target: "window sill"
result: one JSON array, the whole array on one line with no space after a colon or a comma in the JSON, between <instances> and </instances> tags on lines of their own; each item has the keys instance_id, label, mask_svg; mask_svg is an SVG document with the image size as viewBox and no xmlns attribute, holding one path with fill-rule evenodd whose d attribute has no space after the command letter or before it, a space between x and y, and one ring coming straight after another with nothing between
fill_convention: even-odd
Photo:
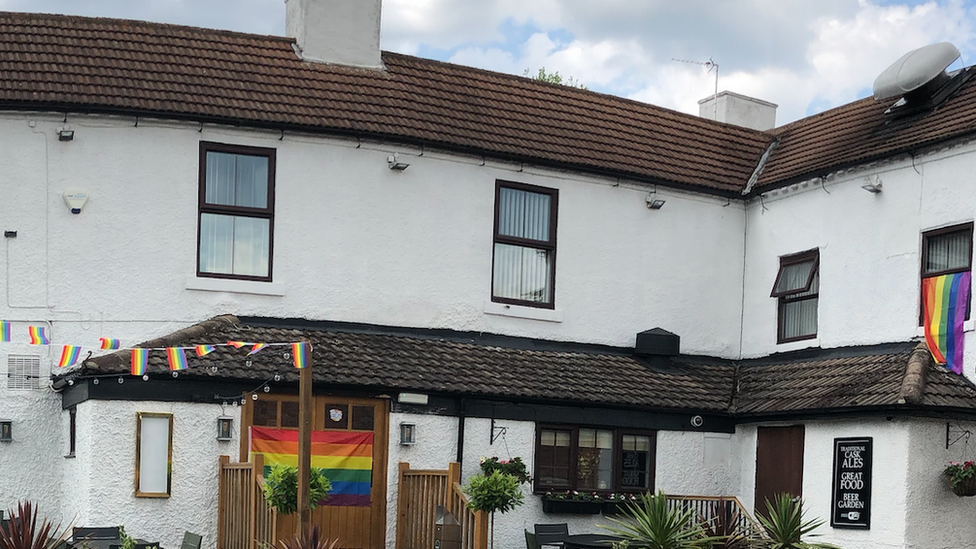
<instances>
[{"instance_id":1,"label":"window sill","mask_svg":"<svg viewBox=\"0 0 976 549\"><path fill-rule=\"evenodd\" d=\"M185 284L185 289L190 290L238 293L259 295L278 296L284 296L286 287L284 283L264 282L260 282L241 280L210 278L191 276L187 276Z\"/></svg>"},{"instance_id":2,"label":"window sill","mask_svg":"<svg viewBox=\"0 0 976 549\"><path fill-rule=\"evenodd\" d=\"M796 350L812 347L819 347L820 343L819 336L812 338L795 340L776 344L776 352L780 352Z\"/></svg>"},{"instance_id":3,"label":"window sill","mask_svg":"<svg viewBox=\"0 0 976 549\"><path fill-rule=\"evenodd\" d=\"M560 310L536 308L486 301L484 307L484 312L487 314L551 322L560 323L563 321L563 312Z\"/></svg>"},{"instance_id":4,"label":"window sill","mask_svg":"<svg viewBox=\"0 0 976 549\"><path fill-rule=\"evenodd\" d=\"M976 331L976 319L965 320L963 327L965 332L971 332ZM915 336L918 337L924 338L925 334L924 327L919 325L916 329Z\"/></svg>"}]
</instances>

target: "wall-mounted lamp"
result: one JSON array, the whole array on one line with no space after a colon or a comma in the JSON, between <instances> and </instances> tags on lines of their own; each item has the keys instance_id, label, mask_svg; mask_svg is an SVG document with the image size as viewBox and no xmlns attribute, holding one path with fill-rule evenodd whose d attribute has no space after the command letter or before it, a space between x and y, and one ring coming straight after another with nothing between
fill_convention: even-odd
<instances>
[{"instance_id":1,"label":"wall-mounted lamp","mask_svg":"<svg viewBox=\"0 0 976 549\"><path fill-rule=\"evenodd\" d=\"M427 405L429 400L428 395L416 393L399 393L397 399L398 403L421 405Z\"/></svg>"},{"instance_id":2,"label":"wall-mounted lamp","mask_svg":"<svg viewBox=\"0 0 976 549\"><path fill-rule=\"evenodd\" d=\"M217 418L217 435L216 439L219 441L228 441L232 440L233 428L233 418L228 416L221 416Z\"/></svg>"},{"instance_id":3,"label":"wall-mounted lamp","mask_svg":"<svg viewBox=\"0 0 976 549\"><path fill-rule=\"evenodd\" d=\"M12 420L0 420L0 442L12 442Z\"/></svg>"},{"instance_id":4,"label":"wall-mounted lamp","mask_svg":"<svg viewBox=\"0 0 976 549\"><path fill-rule=\"evenodd\" d=\"M665 203L665 200L660 199L656 198L654 193L650 193L645 199L646 205L648 209L657 210L661 209Z\"/></svg>"},{"instance_id":5,"label":"wall-mounted lamp","mask_svg":"<svg viewBox=\"0 0 976 549\"><path fill-rule=\"evenodd\" d=\"M400 445L412 445L416 443L416 425L411 423L400 423Z\"/></svg>"},{"instance_id":6,"label":"wall-mounted lamp","mask_svg":"<svg viewBox=\"0 0 976 549\"><path fill-rule=\"evenodd\" d=\"M58 128L58 137L59 141L72 141L74 137L74 130L66 128Z\"/></svg>"},{"instance_id":7,"label":"wall-mounted lamp","mask_svg":"<svg viewBox=\"0 0 976 549\"><path fill-rule=\"evenodd\" d=\"M402 171L408 168L410 165L409 163L403 162L398 159L397 155L390 155L387 159L389 168L394 171Z\"/></svg>"},{"instance_id":8,"label":"wall-mounted lamp","mask_svg":"<svg viewBox=\"0 0 976 549\"><path fill-rule=\"evenodd\" d=\"M883 183L877 175L872 178L869 177L864 180L865 181L861 188L873 194L877 194L882 192Z\"/></svg>"}]
</instances>

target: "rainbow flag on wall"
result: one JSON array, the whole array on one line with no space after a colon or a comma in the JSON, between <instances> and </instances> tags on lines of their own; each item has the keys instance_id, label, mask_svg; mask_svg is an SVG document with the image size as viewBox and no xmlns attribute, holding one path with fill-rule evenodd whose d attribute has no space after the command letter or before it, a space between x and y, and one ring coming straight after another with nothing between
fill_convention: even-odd
<instances>
[{"instance_id":1,"label":"rainbow flag on wall","mask_svg":"<svg viewBox=\"0 0 976 549\"><path fill-rule=\"evenodd\" d=\"M963 373L964 322L971 286L971 272L963 272L922 279L924 329L927 345L936 363L943 364L958 375Z\"/></svg>"},{"instance_id":2,"label":"rainbow flag on wall","mask_svg":"<svg viewBox=\"0 0 976 549\"><path fill-rule=\"evenodd\" d=\"M370 506L372 467L373 432L325 431L312 431L311 466L319 469L330 480L332 488L324 505L333 506ZM298 465L298 431L252 426L250 430L250 454L263 453L266 477L272 464Z\"/></svg>"}]
</instances>

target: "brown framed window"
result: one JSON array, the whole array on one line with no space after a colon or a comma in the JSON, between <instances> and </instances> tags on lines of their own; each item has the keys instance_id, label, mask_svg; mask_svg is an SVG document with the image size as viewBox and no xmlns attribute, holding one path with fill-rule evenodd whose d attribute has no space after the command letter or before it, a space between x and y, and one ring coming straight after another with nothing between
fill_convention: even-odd
<instances>
[{"instance_id":1,"label":"brown framed window","mask_svg":"<svg viewBox=\"0 0 976 549\"><path fill-rule=\"evenodd\" d=\"M136 452L135 461L135 497L166 498L170 497L172 480L173 413L137 412Z\"/></svg>"},{"instance_id":2,"label":"brown framed window","mask_svg":"<svg viewBox=\"0 0 976 549\"><path fill-rule=\"evenodd\" d=\"M265 281L271 281L272 271L275 153L275 149L247 147L206 142L200 142L198 230L198 276Z\"/></svg>"},{"instance_id":3,"label":"brown framed window","mask_svg":"<svg viewBox=\"0 0 976 549\"><path fill-rule=\"evenodd\" d=\"M973 222L922 232L922 246L921 279L962 272L970 271L972 262L972 252ZM967 305L965 320L970 319L971 297ZM924 312L920 305L919 320L919 325L922 325Z\"/></svg>"},{"instance_id":4,"label":"brown framed window","mask_svg":"<svg viewBox=\"0 0 976 549\"><path fill-rule=\"evenodd\" d=\"M510 182L498 181L496 185L492 286L492 301L546 308L554 308L554 289L558 190Z\"/></svg>"},{"instance_id":5,"label":"brown framed window","mask_svg":"<svg viewBox=\"0 0 976 549\"><path fill-rule=\"evenodd\" d=\"M656 443L656 434L652 431L632 431L592 427L542 426L537 428L535 475L535 488L537 492L569 490L593 492L645 492L654 488L654 463Z\"/></svg>"},{"instance_id":6,"label":"brown framed window","mask_svg":"<svg viewBox=\"0 0 976 549\"><path fill-rule=\"evenodd\" d=\"M781 257L779 270L770 296L778 299L777 343L782 343L815 338L818 330L819 270L819 249Z\"/></svg>"}]
</instances>

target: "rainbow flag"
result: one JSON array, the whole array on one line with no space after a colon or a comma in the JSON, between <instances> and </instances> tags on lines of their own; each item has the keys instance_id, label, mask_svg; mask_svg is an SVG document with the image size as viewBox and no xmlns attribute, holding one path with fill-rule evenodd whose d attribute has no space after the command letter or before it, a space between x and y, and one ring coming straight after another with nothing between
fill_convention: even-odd
<instances>
[{"instance_id":1,"label":"rainbow flag","mask_svg":"<svg viewBox=\"0 0 976 549\"><path fill-rule=\"evenodd\" d=\"M58 364L58 367L65 367L73 365L78 361L81 349L81 346L68 345L64 345L60 357Z\"/></svg>"},{"instance_id":2,"label":"rainbow flag","mask_svg":"<svg viewBox=\"0 0 976 549\"><path fill-rule=\"evenodd\" d=\"M205 356L213 352L217 348L213 345L197 345L195 348L196 355L200 357Z\"/></svg>"},{"instance_id":3,"label":"rainbow flag","mask_svg":"<svg viewBox=\"0 0 976 549\"><path fill-rule=\"evenodd\" d=\"M251 350L248 354L247 356L253 355L261 350L267 346L267 344L263 343L258 343L254 344Z\"/></svg>"},{"instance_id":4,"label":"rainbow flag","mask_svg":"<svg viewBox=\"0 0 976 549\"><path fill-rule=\"evenodd\" d=\"M304 343L292 343L292 351L295 368L302 369L308 367L308 346Z\"/></svg>"},{"instance_id":5,"label":"rainbow flag","mask_svg":"<svg viewBox=\"0 0 976 549\"><path fill-rule=\"evenodd\" d=\"M228 340L227 345L232 346L238 349L251 344L247 342L237 341L229 341Z\"/></svg>"},{"instance_id":6,"label":"rainbow flag","mask_svg":"<svg viewBox=\"0 0 976 549\"><path fill-rule=\"evenodd\" d=\"M170 370L175 371L187 369L187 362L184 350L181 348L175 347L171 347L166 350Z\"/></svg>"},{"instance_id":7,"label":"rainbow flag","mask_svg":"<svg viewBox=\"0 0 976 549\"><path fill-rule=\"evenodd\" d=\"M922 282L924 328L926 343L936 363L943 364L958 375L963 373L964 322L971 286L971 272L961 272L934 277L924 278Z\"/></svg>"},{"instance_id":8,"label":"rainbow flag","mask_svg":"<svg viewBox=\"0 0 976 549\"><path fill-rule=\"evenodd\" d=\"M5 342L11 342L11 322L5 322L0 322L0 341Z\"/></svg>"},{"instance_id":9,"label":"rainbow flag","mask_svg":"<svg viewBox=\"0 0 976 549\"><path fill-rule=\"evenodd\" d=\"M112 350L119 349L121 346L120 340L115 338L99 338L100 342L100 349L105 350Z\"/></svg>"},{"instance_id":10,"label":"rainbow flag","mask_svg":"<svg viewBox=\"0 0 976 549\"><path fill-rule=\"evenodd\" d=\"M29 326L28 331L29 331L30 343L32 345L49 345L50 341L46 334L46 331L44 327L33 326Z\"/></svg>"},{"instance_id":11,"label":"rainbow flag","mask_svg":"<svg viewBox=\"0 0 976 549\"><path fill-rule=\"evenodd\" d=\"M131 351L131 374L135 376L140 376L144 375L147 366L149 349L141 348L133 348Z\"/></svg>"},{"instance_id":12,"label":"rainbow flag","mask_svg":"<svg viewBox=\"0 0 976 549\"><path fill-rule=\"evenodd\" d=\"M332 506L370 506L372 473L373 432L332 431L312 431L311 466L319 469L330 480L332 487L328 499L320 504ZM298 458L298 431L251 426L250 431L250 454L263 454L265 466L265 477L269 474L271 464L283 464L297 466Z\"/></svg>"}]
</instances>

